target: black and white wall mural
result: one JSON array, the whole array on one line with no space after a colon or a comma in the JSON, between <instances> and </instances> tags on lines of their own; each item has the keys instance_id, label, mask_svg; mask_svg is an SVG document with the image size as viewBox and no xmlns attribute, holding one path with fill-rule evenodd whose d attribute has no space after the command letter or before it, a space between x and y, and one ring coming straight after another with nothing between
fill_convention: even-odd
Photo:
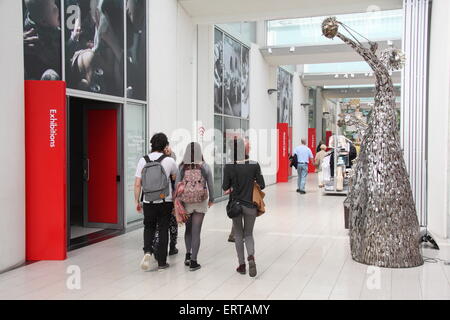
<instances>
[{"instance_id":1,"label":"black and white wall mural","mask_svg":"<svg viewBox=\"0 0 450 320\"><path fill-rule=\"evenodd\" d=\"M224 36L224 41L224 114L232 116L241 117L241 100L242 94L241 90L242 86L241 71L242 71L241 50L241 45L228 36Z\"/></svg>"},{"instance_id":2,"label":"black and white wall mural","mask_svg":"<svg viewBox=\"0 0 450 320\"><path fill-rule=\"evenodd\" d=\"M241 98L241 117L245 119L249 119L250 105L249 97L250 81L250 74L249 70L250 66L249 61L249 49L245 47L242 47L242 72L241 93L242 91Z\"/></svg>"},{"instance_id":3,"label":"black and white wall mural","mask_svg":"<svg viewBox=\"0 0 450 320\"><path fill-rule=\"evenodd\" d=\"M223 114L223 54L223 33L216 29L215 30L214 53L215 57L214 72L214 112L219 114Z\"/></svg>"},{"instance_id":4,"label":"black and white wall mural","mask_svg":"<svg viewBox=\"0 0 450 320\"><path fill-rule=\"evenodd\" d=\"M23 0L23 35L25 80L62 80L62 54L61 31L60 6L61 4L59 0L43 0L39 1L35 0Z\"/></svg>"},{"instance_id":5,"label":"black and white wall mural","mask_svg":"<svg viewBox=\"0 0 450 320\"><path fill-rule=\"evenodd\" d=\"M23 32L25 76L26 80L65 80L69 89L79 90L87 92L108 95L142 101L147 101L147 0L23 0Z\"/></svg>"},{"instance_id":6,"label":"black and white wall mural","mask_svg":"<svg viewBox=\"0 0 450 320\"><path fill-rule=\"evenodd\" d=\"M127 91L126 89L127 98L132 99L145 101L147 98L147 5L145 0L126 0L127 37Z\"/></svg>"},{"instance_id":7,"label":"black and white wall mural","mask_svg":"<svg viewBox=\"0 0 450 320\"><path fill-rule=\"evenodd\" d=\"M231 148L228 142L235 136L243 137L247 137L250 124L249 117L250 119L250 49L217 27L215 30L214 49L214 120L215 136L214 141L215 145L214 152L214 184L216 196L220 198L223 194L222 187L223 171L224 165L230 161Z\"/></svg>"},{"instance_id":8,"label":"black and white wall mural","mask_svg":"<svg viewBox=\"0 0 450 320\"><path fill-rule=\"evenodd\" d=\"M293 75L281 68L278 68L278 123L288 123L292 126L292 120L293 98Z\"/></svg>"},{"instance_id":9,"label":"black and white wall mural","mask_svg":"<svg viewBox=\"0 0 450 320\"><path fill-rule=\"evenodd\" d=\"M249 118L250 104L249 87L250 83L249 68L250 70L249 59L250 52L249 48L245 46L220 30L215 28L214 53L215 57L214 78L214 113L247 119Z\"/></svg>"},{"instance_id":10,"label":"black and white wall mural","mask_svg":"<svg viewBox=\"0 0 450 320\"><path fill-rule=\"evenodd\" d=\"M124 47L124 4L122 0L64 0L64 8L66 13L65 20L65 53L66 79L68 88L110 95L124 96L124 61L123 57Z\"/></svg>"}]
</instances>

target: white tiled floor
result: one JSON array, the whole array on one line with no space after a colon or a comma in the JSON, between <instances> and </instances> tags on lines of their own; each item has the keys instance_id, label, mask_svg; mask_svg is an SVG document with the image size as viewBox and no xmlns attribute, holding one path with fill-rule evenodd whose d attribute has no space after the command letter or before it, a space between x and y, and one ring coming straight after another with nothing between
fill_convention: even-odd
<instances>
[{"instance_id":1,"label":"white tiled floor","mask_svg":"<svg viewBox=\"0 0 450 320\"><path fill-rule=\"evenodd\" d=\"M404 270L386 269L373 269L355 262L350 258L348 233L344 228L342 197L323 196L314 184L316 177L311 174L307 196L295 193L295 181L267 188L266 198L268 213L257 220L255 229L256 249L256 258L259 274L255 280L235 273L237 262L234 245L227 242L231 224L225 213L225 203L218 204L207 214L204 225L199 260L203 268L196 272L189 272L183 264L184 252L183 240L184 228L180 228L179 255L168 260L172 267L162 272L153 271L145 273L140 270L142 229L70 253L67 262L40 262L0 275L0 299L219 299L422 299L450 299L450 267L440 263L427 263L422 267ZM69 276L66 269L70 266L78 266L81 271L81 290L68 290L66 284ZM426 256L450 260L450 242L440 242L441 251L423 249Z\"/></svg>"}]
</instances>

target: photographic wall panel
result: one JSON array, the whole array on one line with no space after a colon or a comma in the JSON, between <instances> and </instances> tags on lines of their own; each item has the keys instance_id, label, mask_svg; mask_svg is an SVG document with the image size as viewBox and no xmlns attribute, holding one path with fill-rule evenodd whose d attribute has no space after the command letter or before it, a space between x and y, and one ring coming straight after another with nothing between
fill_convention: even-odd
<instances>
[{"instance_id":1,"label":"photographic wall panel","mask_svg":"<svg viewBox=\"0 0 450 320\"><path fill-rule=\"evenodd\" d=\"M223 165L230 161L231 154L230 143L235 136L246 138L246 132L249 128L250 102L249 88L250 82L250 49L216 27L215 31L214 44L214 112L215 129L221 133L220 138L216 132L215 139L214 186L219 198L223 193L221 188L222 182Z\"/></svg>"},{"instance_id":2,"label":"photographic wall panel","mask_svg":"<svg viewBox=\"0 0 450 320\"><path fill-rule=\"evenodd\" d=\"M249 99L250 99L249 93L250 87L250 74L249 70L250 66L249 61L250 55L250 51L247 47L242 47L242 78L241 76L242 82L241 87L242 91L241 98L241 117L245 119L249 119L250 107L250 103Z\"/></svg>"},{"instance_id":3,"label":"photographic wall panel","mask_svg":"<svg viewBox=\"0 0 450 320\"><path fill-rule=\"evenodd\" d=\"M62 55L60 7L62 3L58 0L48 0L39 2L29 2L23 1L23 30L24 52L24 60L25 80L62 80Z\"/></svg>"},{"instance_id":4,"label":"photographic wall panel","mask_svg":"<svg viewBox=\"0 0 450 320\"><path fill-rule=\"evenodd\" d=\"M242 68L241 49L241 44L226 35L224 37L224 48L223 52L224 64L224 114L241 118L241 112L242 82L241 75Z\"/></svg>"},{"instance_id":5,"label":"photographic wall panel","mask_svg":"<svg viewBox=\"0 0 450 320\"><path fill-rule=\"evenodd\" d=\"M223 33L216 29L215 29L214 52L215 59L214 70L214 112L219 114L223 114L223 92L224 88L223 83Z\"/></svg>"},{"instance_id":6,"label":"photographic wall panel","mask_svg":"<svg viewBox=\"0 0 450 320\"><path fill-rule=\"evenodd\" d=\"M292 127L292 119L293 97L293 75L281 68L278 68L278 123L288 123Z\"/></svg>"},{"instance_id":7,"label":"photographic wall panel","mask_svg":"<svg viewBox=\"0 0 450 320\"><path fill-rule=\"evenodd\" d=\"M73 89L116 96L124 96L124 63L123 59L124 49L124 0L64 0L65 22L65 63L67 87Z\"/></svg>"},{"instance_id":8,"label":"photographic wall panel","mask_svg":"<svg viewBox=\"0 0 450 320\"><path fill-rule=\"evenodd\" d=\"M127 98L144 101L147 100L147 0L126 0L127 38Z\"/></svg>"}]
</instances>

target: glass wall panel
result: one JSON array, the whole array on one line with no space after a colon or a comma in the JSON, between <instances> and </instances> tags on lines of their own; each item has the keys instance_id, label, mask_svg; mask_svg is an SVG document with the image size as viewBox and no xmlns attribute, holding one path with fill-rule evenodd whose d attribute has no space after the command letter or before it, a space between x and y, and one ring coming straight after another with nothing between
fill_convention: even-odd
<instances>
[{"instance_id":1,"label":"glass wall panel","mask_svg":"<svg viewBox=\"0 0 450 320\"><path fill-rule=\"evenodd\" d=\"M137 213L134 203L134 185L136 169L139 160L147 153L146 142L146 109L144 105L129 104L126 106L125 141L125 173L126 177L125 190L125 210L127 222L128 223L142 219L142 215Z\"/></svg>"},{"instance_id":2,"label":"glass wall panel","mask_svg":"<svg viewBox=\"0 0 450 320\"><path fill-rule=\"evenodd\" d=\"M215 197L222 197L222 191L221 184L222 186L223 151L223 117L219 116L215 116L214 119L215 128L214 143L214 191Z\"/></svg>"}]
</instances>

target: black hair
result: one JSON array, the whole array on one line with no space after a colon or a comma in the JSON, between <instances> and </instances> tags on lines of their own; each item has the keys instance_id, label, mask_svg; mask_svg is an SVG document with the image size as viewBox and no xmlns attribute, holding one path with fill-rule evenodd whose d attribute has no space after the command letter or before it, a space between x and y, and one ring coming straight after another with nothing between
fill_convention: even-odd
<instances>
[{"instance_id":1,"label":"black hair","mask_svg":"<svg viewBox=\"0 0 450 320\"><path fill-rule=\"evenodd\" d=\"M156 133L152 138L150 142L151 144L152 152L163 152L165 148L169 145L169 142L167 136L163 133Z\"/></svg>"}]
</instances>

